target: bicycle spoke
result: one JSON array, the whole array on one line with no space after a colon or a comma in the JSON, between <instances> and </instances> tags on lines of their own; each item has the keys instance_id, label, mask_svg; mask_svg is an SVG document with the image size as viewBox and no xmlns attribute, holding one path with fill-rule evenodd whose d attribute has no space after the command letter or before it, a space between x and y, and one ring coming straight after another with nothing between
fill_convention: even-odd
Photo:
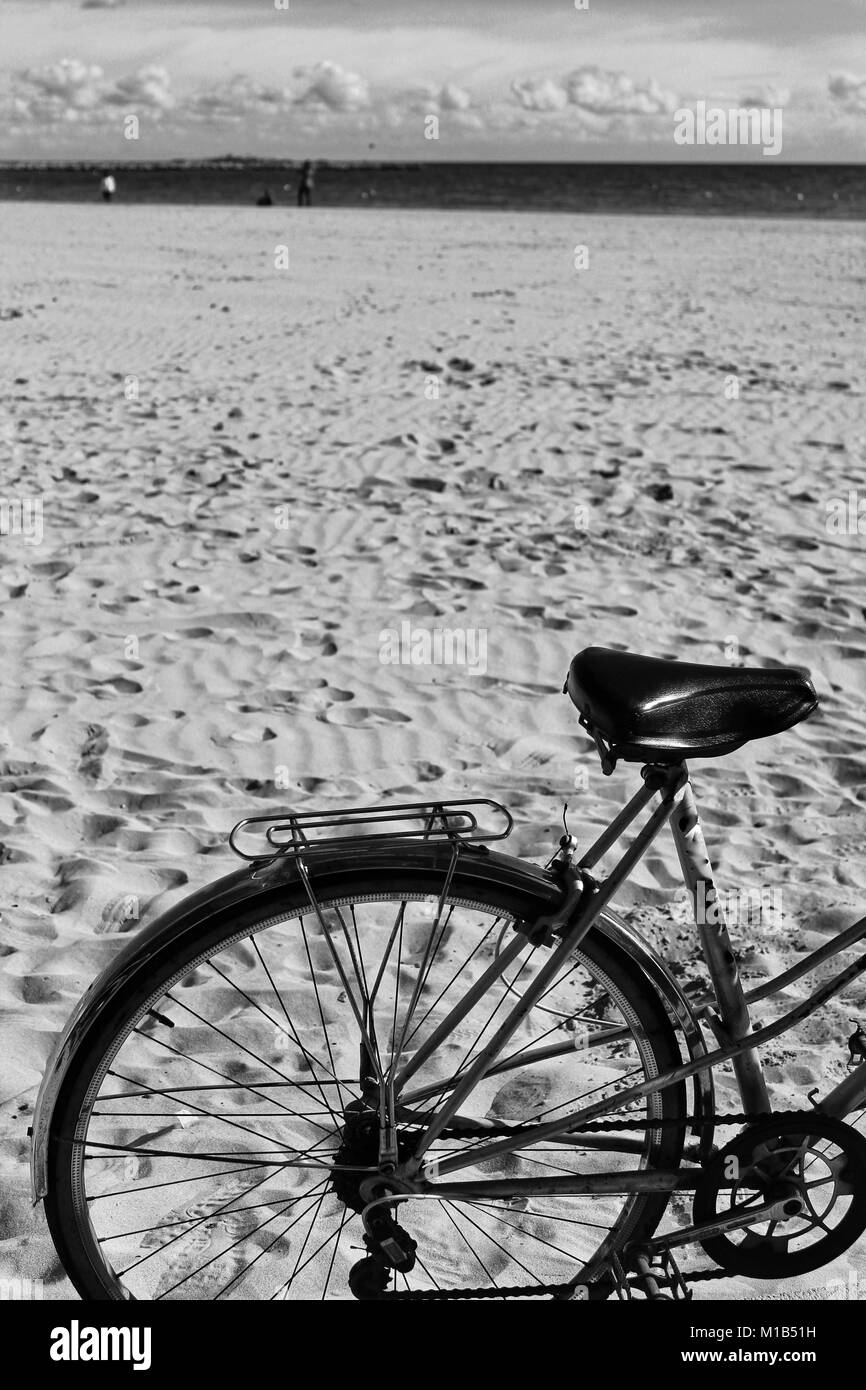
<instances>
[{"instance_id":1,"label":"bicycle spoke","mask_svg":"<svg viewBox=\"0 0 866 1390\"><path fill-rule=\"evenodd\" d=\"M266 1135L247 1126L238 1123L217 1112L212 1112L195 1105L190 1100L184 1103L190 1107L194 1114L210 1119L219 1120L240 1131L248 1133L263 1141L270 1141L273 1136ZM130 1081L130 1078L124 1077L121 1073L113 1072L111 1074L117 1079L123 1081ZM322 1128L325 1133L329 1132L326 1127L317 1124L315 1127ZM298 1112L291 1111L293 1115L298 1117ZM134 1084L141 1085L145 1083L139 1082Z\"/></svg>"},{"instance_id":2,"label":"bicycle spoke","mask_svg":"<svg viewBox=\"0 0 866 1390\"><path fill-rule=\"evenodd\" d=\"M535 1273L517 1257L512 1250L507 1249L501 1243L484 1231L482 1227L465 1212L461 1212L465 1220L505 1255L514 1264L531 1278L535 1278ZM498 1287L495 1280L492 1280L494 1286Z\"/></svg>"},{"instance_id":3,"label":"bicycle spoke","mask_svg":"<svg viewBox=\"0 0 866 1390\"><path fill-rule=\"evenodd\" d=\"M249 1164L244 1167L225 1170L215 1173L196 1174L189 1177L171 1180L150 1184L137 1184L135 1190L138 1193L155 1189L184 1185L193 1182L208 1181L227 1176L233 1176L240 1172L251 1171L265 1167L279 1167L280 1165L259 1163ZM85 1199L89 1203L119 1196L127 1196L130 1190L127 1187L89 1196Z\"/></svg>"},{"instance_id":4,"label":"bicycle spoke","mask_svg":"<svg viewBox=\"0 0 866 1390\"><path fill-rule=\"evenodd\" d=\"M505 1221L503 1217L496 1217L502 1224L516 1230L548 1248L553 1249L557 1253L562 1255L567 1259L573 1258L573 1253L560 1247L529 1230L524 1227L516 1225L512 1222ZM468 1204L474 1209L482 1204L471 1201Z\"/></svg>"},{"instance_id":5,"label":"bicycle spoke","mask_svg":"<svg viewBox=\"0 0 866 1390\"><path fill-rule=\"evenodd\" d=\"M192 1061L194 1064L202 1067L213 1074L221 1076L223 1075L210 1065L189 1057L160 1038L153 1035L141 1035L146 1037L148 1042L155 1043L170 1052L184 1060ZM278 1101L276 1101L282 1111L291 1116L297 1116L292 1107L283 1105ZM243 1089L255 1095L261 1096L261 1093L254 1086L246 1085ZM130 1084L137 1086L145 1086L145 1090L148 1090L145 1083L136 1081ZM161 1088L155 1088L153 1094L162 1094ZM318 1128L327 1129L327 1127L319 1125ZM108 1075L116 1075L112 1071ZM268 1099L268 1097L260 1097L263 1099ZM134 1030L136 1033L140 1030ZM293 1083L286 1083L290 1085Z\"/></svg>"},{"instance_id":6,"label":"bicycle spoke","mask_svg":"<svg viewBox=\"0 0 866 1390\"><path fill-rule=\"evenodd\" d=\"M299 918L304 947L319 1018L323 1032L330 1065L330 1075L335 1077L337 1070L333 1054L330 1037L325 1019L317 977L313 965L306 929L303 922L303 918ZM340 1105L343 1105L342 1093L340 1095Z\"/></svg>"},{"instance_id":7,"label":"bicycle spoke","mask_svg":"<svg viewBox=\"0 0 866 1390\"><path fill-rule=\"evenodd\" d=\"M242 1240L249 1238L245 1236L240 1238L227 1248L227 1250L221 1251L216 1254L174 1284L157 1295L158 1300L166 1297L167 1294L174 1291L192 1278L201 1273L205 1269L210 1267L216 1260L224 1258L233 1249L240 1245ZM286 1208L296 1204L311 1194L303 1194L305 1195L290 1199L285 1203L281 1212L275 1213L265 1221L260 1223L254 1230L256 1232L262 1230L280 1215L284 1214ZM298 1216L280 1234L272 1244L283 1237L288 1229L290 1229L302 1217ZM271 1247L268 1246L250 1263L253 1264ZM250 1266L246 1266L240 1274L245 1274ZM229 1284L233 1283L242 1275L238 1274ZM323 1186L328 1179L323 1179L319 1186ZM216 1297L219 1297L219 1293L217 1293Z\"/></svg>"},{"instance_id":8,"label":"bicycle spoke","mask_svg":"<svg viewBox=\"0 0 866 1390\"><path fill-rule=\"evenodd\" d=\"M451 1203L444 1203L445 1214L457 1232L470 1254L478 1263L486 1276L493 1285L497 1287L496 1282L494 1277L482 1260L480 1255L476 1249L461 1230L454 1217L449 1209Z\"/></svg>"},{"instance_id":9,"label":"bicycle spoke","mask_svg":"<svg viewBox=\"0 0 866 1390\"><path fill-rule=\"evenodd\" d=\"M457 1069L456 1077L459 1078L471 1069L473 1057L481 1039L490 1027L497 1013L508 1003L508 993L504 991L501 997L493 1009L480 1031L473 1040L463 1057ZM537 952L538 947L532 947L529 953L524 959L515 979L515 984L527 968Z\"/></svg>"},{"instance_id":10,"label":"bicycle spoke","mask_svg":"<svg viewBox=\"0 0 866 1390\"><path fill-rule=\"evenodd\" d=\"M555 1218L543 1218L547 1219L555 1219L558 1223L590 1228L600 1230L608 1229L600 1223L591 1222L581 1218L570 1217L557 1214ZM493 1210L511 1211L512 1209L490 1200L485 1201L477 1198L470 1201L470 1205L482 1207Z\"/></svg>"},{"instance_id":11,"label":"bicycle spoke","mask_svg":"<svg viewBox=\"0 0 866 1390\"><path fill-rule=\"evenodd\" d=\"M252 1057L261 1065L273 1072L286 1082L290 1082L290 1078L286 1077L285 1074L250 1049L246 1047L210 1021L204 1018L189 1006L175 999L170 993L165 996L192 1015L200 1022L211 1028L218 1034L245 1054ZM145 1034L150 1041L158 1041L170 1051L176 1051L162 1040Z\"/></svg>"},{"instance_id":12,"label":"bicycle spoke","mask_svg":"<svg viewBox=\"0 0 866 1390\"><path fill-rule=\"evenodd\" d=\"M284 998L274 982L271 972L262 955L258 941L253 936L252 941L253 947L275 996L279 1003L287 1023L290 1035L306 1060L326 1071L324 1064L312 1055L301 1042L296 1029L286 1009ZM331 1112L333 1117L335 1113L328 1104L322 1084L316 1081L323 1103ZM331 1078L336 1080L332 1071Z\"/></svg>"},{"instance_id":13,"label":"bicycle spoke","mask_svg":"<svg viewBox=\"0 0 866 1390\"><path fill-rule=\"evenodd\" d=\"M407 1036L404 1046L408 1047L412 1040L442 1000L459 978L463 975L477 955L483 948L498 925L501 919L497 917L484 935L450 978L423 1015L417 1022L411 1033Z\"/></svg>"},{"instance_id":14,"label":"bicycle spoke","mask_svg":"<svg viewBox=\"0 0 866 1390\"><path fill-rule=\"evenodd\" d=\"M447 891L456 861L452 859L452 864L437 906L436 916L426 944L423 958L419 968L419 974L407 1008L399 1040L394 1046L394 1056L397 1060L404 1049L406 1036L432 964L432 961L444 935L453 907L449 912L446 923L439 929ZM435 940L439 932L439 941Z\"/></svg>"},{"instance_id":15,"label":"bicycle spoke","mask_svg":"<svg viewBox=\"0 0 866 1390\"><path fill-rule=\"evenodd\" d=\"M218 1207L215 1211L199 1218L188 1218L192 1223L189 1230L178 1233L163 1245L156 1247L131 1265L118 1272L124 1277L150 1259L158 1250L161 1256L175 1242L184 1238L204 1223L225 1212L226 1208L238 1198L232 1196L222 1207ZM270 1178L267 1174L245 1191L247 1193L261 1186ZM164 1225L149 1228L148 1234L160 1229L167 1229ZM123 1238L119 1236L113 1236L106 1239L113 1240ZM264 1203L260 1205L273 1205L270 1203ZM141 1232L132 1232L132 1236Z\"/></svg>"},{"instance_id":16,"label":"bicycle spoke","mask_svg":"<svg viewBox=\"0 0 866 1390\"><path fill-rule=\"evenodd\" d=\"M351 1219L353 1214L347 1210L342 1217L328 1269L320 1301L325 1301L332 1276L339 1248L339 1244L344 1229Z\"/></svg>"}]
</instances>

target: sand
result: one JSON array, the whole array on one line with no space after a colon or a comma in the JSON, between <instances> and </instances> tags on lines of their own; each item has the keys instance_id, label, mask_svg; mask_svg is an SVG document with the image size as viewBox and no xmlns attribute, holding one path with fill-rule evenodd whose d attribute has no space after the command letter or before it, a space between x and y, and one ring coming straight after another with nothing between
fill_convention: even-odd
<instances>
[{"instance_id":1,"label":"sand","mask_svg":"<svg viewBox=\"0 0 866 1390\"><path fill-rule=\"evenodd\" d=\"M748 889L764 902L763 920L739 931L749 979L762 980L861 915L866 900L864 545L856 530L856 488L863 484L862 234L856 225L515 214L5 206L0 318L3 332L0 1276L40 1280L46 1297L70 1296L40 1212L30 1209L25 1132L42 1068L72 1004L140 922L232 867L226 831L241 814L276 806L474 794L500 797L516 814L515 853L545 858L567 799L572 829L585 841L636 786L634 768L604 779L560 688L574 652L603 644L689 660L797 664L811 669L823 703L818 716L787 734L693 768L695 788L723 890ZM850 1016L866 1017L862 979L796 1033L765 1049L774 1098L786 1107L843 1075ZM687 980L697 972L693 937L683 930L672 847L664 841L641 867L622 899ZM699 1288L698 1297L839 1297L840 1284L866 1291L866 1241L829 1269L787 1285L724 1282ZM472 665L399 663L380 660L389 632L467 632ZM854 506L854 533L828 532L828 504Z\"/></svg>"}]
</instances>

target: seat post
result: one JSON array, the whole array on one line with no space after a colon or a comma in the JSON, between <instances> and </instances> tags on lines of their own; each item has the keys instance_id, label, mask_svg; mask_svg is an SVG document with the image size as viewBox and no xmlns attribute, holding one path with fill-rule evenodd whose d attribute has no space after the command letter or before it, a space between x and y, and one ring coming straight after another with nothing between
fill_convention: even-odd
<instances>
[{"instance_id":1,"label":"seat post","mask_svg":"<svg viewBox=\"0 0 866 1390\"><path fill-rule=\"evenodd\" d=\"M723 911L719 899L690 781L686 780L679 803L671 819L671 825L685 884L690 895L703 953L713 986L719 1010L718 1018L711 1022L720 1044L742 1041L753 1029ZM749 1112L771 1112L771 1104L757 1052L753 1050L732 1059L744 1109Z\"/></svg>"}]
</instances>

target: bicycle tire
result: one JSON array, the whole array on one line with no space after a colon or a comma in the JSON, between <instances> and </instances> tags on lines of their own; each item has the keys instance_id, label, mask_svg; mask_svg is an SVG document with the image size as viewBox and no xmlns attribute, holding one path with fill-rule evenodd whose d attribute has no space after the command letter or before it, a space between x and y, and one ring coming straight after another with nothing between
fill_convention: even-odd
<instances>
[{"instance_id":1,"label":"bicycle tire","mask_svg":"<svg viewBox=\"0 0 866 1390\"><path fill-rule=\"evenodd\" d=\"M236 906L196 932L194 939L183 933L165 942L123 980L107 1011L82 1039L71 1058L50 1119L48 1135L49 1182L45 1205L47 1218L58 1253L77 1291L84 1299L109 1300L131 1297L105 1260L81 1203L79 1125L96 1077L101 1079L134 1023L164 995L169 982L189 972L228 943L255 938L275 921L272 895L265 895L242 912ZM663 1005L628 955L599 931L590 931L578 951L580 962L610 983L632 1011L647 1061L656 1075L678 1064L681 1060L675 1032ZM437 897L445 882L442 872L428 872L425 884L416 871L404 875L377 869L372 876L359 874L321 899L322 908L332 909L335 903L415 901L422 897ZM686 1086L680 1082L655 1095L653 1116L673 1122L649 1133L645 1158L649 1167L678 1168L685 1136ZM663 1215L670 1196L662 1193L626 1199L625 1216L589 1263L574 1276L589 1281L597 1275L610 1248L651 1237ZM509 887L498 885L493 874L485 888L473 887L473 902L454 896L454 902L482 912L508 912ZM280 893L280 921L287 921L310 907L299 885Z\"/></svg>"}]
</instances>

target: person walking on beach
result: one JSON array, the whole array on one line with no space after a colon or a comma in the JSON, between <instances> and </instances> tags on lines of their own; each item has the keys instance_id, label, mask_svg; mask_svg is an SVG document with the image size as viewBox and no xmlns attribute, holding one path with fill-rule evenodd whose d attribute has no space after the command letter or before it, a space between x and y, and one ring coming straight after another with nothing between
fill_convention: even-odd
<instances>
[{"instance_id":1,"label":"person walking on beach","mask_svg":"<svg viewBox=\"0 0 866 1390\"><path fill-rule=\"evenodd\" d=\"M311 197L314 180L314 166L310 160L306 160L302 167L297 193L297 206L311 206Z\"/></svg>"},{"instance_id":2,"label":"person walking on beach","mask_svg":"<svg viewBox=\"0 0 866 1390\"><path fill-rule=\"evenodd\" d=\"M109 172L104 175L101 181L101 193L103 201L110 202L116 191L116 182L113 175Z\"/></svg>"}]
</instances>

